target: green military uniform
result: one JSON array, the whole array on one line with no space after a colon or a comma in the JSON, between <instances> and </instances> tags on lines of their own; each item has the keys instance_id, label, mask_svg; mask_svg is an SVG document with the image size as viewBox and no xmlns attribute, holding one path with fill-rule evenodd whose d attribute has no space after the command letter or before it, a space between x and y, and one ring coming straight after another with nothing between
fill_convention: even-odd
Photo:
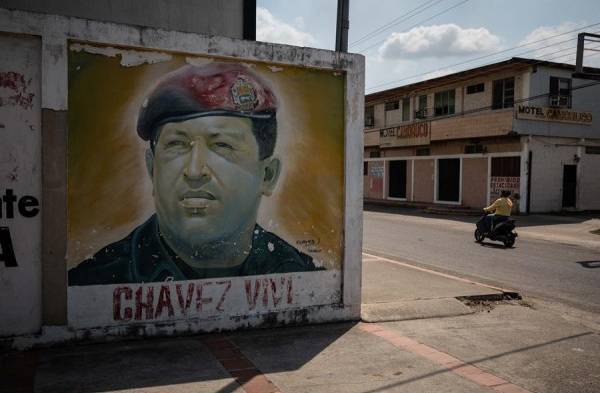
<instances>
[{"instance_id":1,"label":"green military uniform","mask_svg":"<svg viewBox=\"0 0 600 393\"><path fill-rule=\"evenodd\" d=\"M246 260L239 266L228 268L195 269L191 267L175 254L161 238L156 216L154 215L125 238L107 246L68 272L69 286L86 285L97 285L127 283L158 282L170 280L187 280L220 277L243 276L276 273L298 272L320 270L315 266L311 257L301 252L274 234L265 230L257 224L254 231L252 247Z\"/></svg>"}]
</instances>

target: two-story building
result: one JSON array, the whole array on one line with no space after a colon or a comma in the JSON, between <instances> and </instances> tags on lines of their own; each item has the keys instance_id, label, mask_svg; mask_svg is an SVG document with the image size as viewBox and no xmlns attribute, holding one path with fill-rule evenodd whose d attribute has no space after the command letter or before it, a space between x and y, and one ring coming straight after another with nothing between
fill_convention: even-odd
<instances>
[{"instance_id":1,"label":"two-story building","mask_svg":"<svg viewBox=\"0 0 600 393\"><path fill-rule=\"evenodd\" d=\"M502 190L511 190L519 212L544 212L566 210L600 210L600 81L572 78L573 65L519 58L512 59L368 95L365 99L364 164L364 201L377 201L455 205L478 209L492 202ZM600 74L600 69L586 69L587 72Z\"/></svg>"}]
</instances>

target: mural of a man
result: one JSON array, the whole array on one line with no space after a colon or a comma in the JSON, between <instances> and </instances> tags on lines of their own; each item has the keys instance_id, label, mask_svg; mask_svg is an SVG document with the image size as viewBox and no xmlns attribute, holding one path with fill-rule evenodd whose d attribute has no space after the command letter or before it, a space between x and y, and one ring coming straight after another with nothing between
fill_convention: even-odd
<instances>
[{"instance_id":1,"label":"mural of a man","mask_svg":"<svg viewBox=\"0 0 600 393\"><path fill-rule=\"evenodd\" d=\"M262 197L272 193L280 174L281 161L273 154L277 136L277 99L268 85L247 67L231 63L210 63L203 66L185 66L165 76L150 94L140 110L137 126L138 135L150 144L145 155L147 169L152 181L156 213L124 238L103 248L94 255L69 271L69 285L90 285L120 283L153 282L317 270L311 257L301 252L274 234L267 231L257 224L257 213Z\"/></svg>"}]
</instances>

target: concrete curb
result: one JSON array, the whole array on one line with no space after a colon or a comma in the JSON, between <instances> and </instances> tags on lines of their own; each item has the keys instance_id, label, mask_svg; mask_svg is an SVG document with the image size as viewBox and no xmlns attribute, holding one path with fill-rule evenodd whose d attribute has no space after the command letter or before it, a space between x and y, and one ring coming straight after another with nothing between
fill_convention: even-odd
<instances>
[{"instance_id":1,"label":"concrete curb","mask_svg":"<svg viewBox=\"0 0 600 393\"><path fill-rule=\"evenodd\" d=\"M397 302L366 304L362 304L361 316L361 320L368 323L400 321L408 320L451 317L472 314L476 311L467 306L457 299L453 298L442 298L440 299L431 299L409 300Z\"/></svg>"}]
</instances>

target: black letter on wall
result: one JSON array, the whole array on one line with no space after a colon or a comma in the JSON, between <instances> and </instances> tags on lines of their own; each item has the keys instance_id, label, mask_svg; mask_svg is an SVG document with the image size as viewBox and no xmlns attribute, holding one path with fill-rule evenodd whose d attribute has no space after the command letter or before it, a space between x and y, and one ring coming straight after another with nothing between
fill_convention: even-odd
<instances>
[{"instance_id":1,"label":"black letter on wall","mask_svg":"<svg viewBox=\"0 0 600 393\"><path fill-rule=\"evenodd\" d=\"M0 262L3 261L6 267L16 267L18 266L16 261L9 229L8 227L0 227L0 250L1 248L0 257Z\"/></svg>"}]
</instances>

